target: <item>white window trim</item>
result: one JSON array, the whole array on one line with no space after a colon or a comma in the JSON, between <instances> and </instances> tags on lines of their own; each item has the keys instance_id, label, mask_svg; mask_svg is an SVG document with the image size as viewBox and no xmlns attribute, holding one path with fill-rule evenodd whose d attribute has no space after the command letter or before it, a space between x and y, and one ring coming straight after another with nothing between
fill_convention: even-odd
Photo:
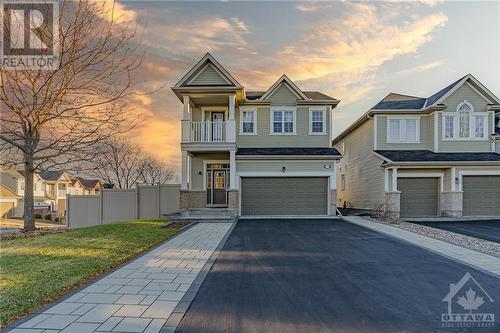
<instances>
[{"instance_id":1,"label":"white window trim","mask_svg":"<svg viewBox=\"0 0 500 333\"><path fill-rule=\"evenodd\" d=\"M420 137L421 139L420 132L420 126L421 120L420 122L421 117L417 116L388 116L387 118L386 129L386 142L389 144L420 144L421 142ZM395 141L390 139L390 120L416 120L416 134L417 140L413 141L401 140ZM402 136L402 132L404 127L400 125L400 139Z\"/></svg>"},{"instance_id":2,"label":"white window trim","mask_svg":"<svg viewBox=\"0 0 500 333\"><path fill-rule=\"evenodd\" d=\"M326 109L324 108L309 108L309 135L325 135L327 134L326 129L327 124L326 117ZM323 122L322 120L323 125L322 128L322 132L313 132L312 127L313 120L312 113L315 112L322 112L323 116L322 115Z\"/></svg>"},{"instance_id":3,"label":"white window trim","mask_svg":"<svg viewBox=\"0 0 500 333\"><path fill-rule=\"evenodd\" d=\"M239 109L240 113L239 130L239 135L257 135L257 108L248 108L240 107ZM253 132L243 132L243 112L250 112L252 111L254 112L253 127Z\"/></svg>"},{"instance_id":4,"label":"white window trim","mask_svg":"<svg viewBox=\"0 0 500 333\"><path fill-rule=\"evenodd\" d=\"M460 112L442 112L441 123L442 131L442 141L488 141L489 123L489 112L469 112L469 137L458 137L459 127L459 118ZM486 118L484 122L484 132L483 137L473 137L472 135L475 130L475 123L474 116L482 116ZM454 134L453 138L446 138L446 134L445 121L446 116L453 116L455 120L454 121Z\"/></svg>"},{"instance_id":5,"label":"white window trim","mask_svg":"<svg viewBox=\"0 0 500 333\"><path fill-rule=\"evenodd\" d=\"M297 108L295 107L287 107L283 106L281 107L271 107L270 112L270 135L296 135L296 116ZM292 111L293 113L293 132L289 133L281 132L274 132L274 125L273 127L274 119L274 112L276 111L282 111L280 112L288 111ZM282 123L284 123L284 115L282 118Z\"/></svg>"}]
</instances>

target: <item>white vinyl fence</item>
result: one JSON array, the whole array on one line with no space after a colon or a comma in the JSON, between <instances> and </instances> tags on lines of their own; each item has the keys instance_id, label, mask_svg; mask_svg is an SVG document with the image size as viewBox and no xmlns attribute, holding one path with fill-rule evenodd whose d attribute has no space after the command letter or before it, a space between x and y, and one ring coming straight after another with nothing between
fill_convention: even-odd
<instances>
[{"instance_id":1,"label":"white vinyl fence","mask_svg":"<svg viewBox=\"0 0 500 333\"><path fill-rule=\"evenodd\" d=\"M179 212L180 202L180 184L163 184L165 185L147 186L140 186L134 189L102 189L99 195L67 195L67 224L70 229L102 224L107 224L120 221L150 218L158 218L164 215Z\"/></svg>"}]
</instances>

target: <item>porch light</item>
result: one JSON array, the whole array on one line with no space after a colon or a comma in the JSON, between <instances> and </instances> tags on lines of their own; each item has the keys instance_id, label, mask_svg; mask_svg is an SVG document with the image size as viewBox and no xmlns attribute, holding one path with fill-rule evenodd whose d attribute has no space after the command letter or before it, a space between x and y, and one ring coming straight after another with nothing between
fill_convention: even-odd
<instances>
[{"instance_id":1,"label":"porch light","mask_svg":"<svg viewBox=\"0 0 500 333\"><path fill-rule=\"evenodd\" d=\"M282 168L282 172L285 173L286 172L286 168L284 165Z\"/></svg>"}]
</instances>

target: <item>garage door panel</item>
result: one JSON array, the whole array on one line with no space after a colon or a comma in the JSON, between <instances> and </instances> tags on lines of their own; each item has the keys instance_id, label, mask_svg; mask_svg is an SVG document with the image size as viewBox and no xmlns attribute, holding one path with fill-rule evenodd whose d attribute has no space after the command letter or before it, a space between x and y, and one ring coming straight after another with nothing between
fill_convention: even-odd
<instances>
[{"instance_id":1,"label":"garage door panel","mask_svg":"<svg viewBox=\"0 0 500 333\"><path fill-rule=\"evenodd\" d=\"M398 190L401 191L400 208L400 213L401 217L413 217L436 216L438 215L439 203L439 178L398 178Z\"/></svg>"},{"instance_id":2,"label":"garage door panel","mask_svg":"<svg viewBox=\"0 0 500 333\"><path fill-rule=\"evenodd\" d=\"M500 176L464 176L462 185L463 193L463 215L467 216L494 215L500 215Z\"/></svg>"},{"instance_id":3,"label":"garage door panel","mask_svg":"<svg viewBox=\"0 0 500 333\"><path fill-rule=\"evenodd\" d=\"M320 178L272 177L254 177L250 178L242 178L241 189L242 215L327 215L328 186L328 178L324 177Z\"/></svg>"}]
</instances>

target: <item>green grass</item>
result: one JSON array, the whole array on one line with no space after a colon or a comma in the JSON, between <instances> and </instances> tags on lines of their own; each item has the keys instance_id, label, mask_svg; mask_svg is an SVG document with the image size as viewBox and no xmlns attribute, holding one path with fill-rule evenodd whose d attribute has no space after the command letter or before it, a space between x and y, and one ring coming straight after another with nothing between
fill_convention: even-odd
<instances>
[{"instance_id":1,"label":"green grass","mask_svg":"<svg viewBox=\"0 0 500 333\"><path fill-rule=\"evenodd\" d=\"M176 234L181 228L177 226L159 228L165 220L142 220L115 224L90 227L60 233L28 238L22 238L1 241L0 262L0 320L2 326L22 315L32 311L85 281L133 257Z\"/></svg>"}]
</instances>

